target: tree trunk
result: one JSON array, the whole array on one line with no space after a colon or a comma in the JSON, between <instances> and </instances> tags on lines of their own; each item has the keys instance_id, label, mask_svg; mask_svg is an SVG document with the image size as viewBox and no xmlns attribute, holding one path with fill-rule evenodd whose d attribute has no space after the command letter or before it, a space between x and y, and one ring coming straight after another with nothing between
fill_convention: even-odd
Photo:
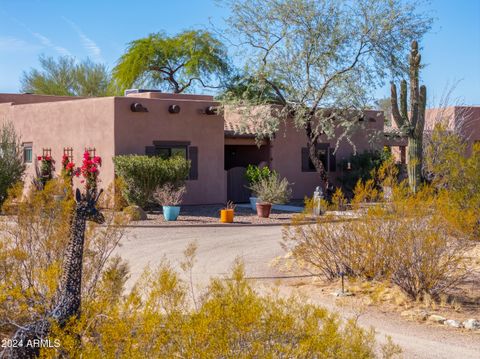
<instances>
[{"instance_id":1,"label":"tree trunk","mask_svg":"<svg viewBox=\"0 0 480 359\"><path fill-rule=\"evenodd\" d=\"M410 136L408 138L408 164L407 168L408 172L408 178L410 187L414 193L417 191L421 183L422 175L421 176L422 168L422 137Z\"/></svg>"},{"instance_id":2,"label":"tree trunk","mask_svg":"<svg viewBox=\"0 0 480 359\"><path fill-rule=\"evenodd\" d=\"M327 179L326 170L323 165L322 161L320 160L318 155L316 146L319 135L315 133L312 129L312 123L313 119L309 118L306 122L305 129L307 137L307 147L309 152L309 156L311 161L314 166L317 173L319 172L320 180L326 183Z\"/></svg>"}]
</instances>

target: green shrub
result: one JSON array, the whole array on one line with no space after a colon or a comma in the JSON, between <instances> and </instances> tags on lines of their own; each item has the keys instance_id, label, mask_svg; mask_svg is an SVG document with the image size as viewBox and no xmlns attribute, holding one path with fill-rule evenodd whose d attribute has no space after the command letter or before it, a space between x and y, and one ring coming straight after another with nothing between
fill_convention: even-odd
<instances>
[{"instance_id":1,"label":"green shrub","mask_svg":"<svg viewBox=\"0 0 480 359\"><path fill-rule=\"evenodd\" d=\"M383 162L391 158L391 153L388 148L381 151L365 151L362 153L351 155L348 159L341 161L342 175L338 179L342 186L344 193L350 198L353 196L354 190L359 180L366 181L373 178L372 173L380 168Z\"/></svg>"},{"instance_id":2,"label":"green shrub","mask_svg":"<svg viewBox=\"0 0 480 359\"><path fill-rule=\"evenodd\" d=\"M167 159L155 156L124 155L126 156L117 156L113 158L116 174L120 176L124 179L126 186L124 192L124 196L130 204L134 204L144 208L151 200L154 192L157 187L169 183L179 185L186 180L189 171L190 163L181 157L174 157Z\"/></svg>"},{"instance_id":3,"label":"green shrub","mask_svg":"<svg viewBox=\"0 0 480 359\"><path fill-rule=\"evenodd\" d=\"M262 168L259 167L255 165L248 165L246 171L245 176L250 186L258 182L263 179L265 179L276 173L275 171L270 170L270 168L266 166Z\"/></svg>"},{"instance_id":4,"label":"green shrub","mask_svg":"<svg viewBox=\"0 0 480 359\"><path fill-rule=\"evenodd\" d=\"M4 202L7 196L7 190L21 180L25 169L22 156L22 149L20 139L16 133L12 124L8 122L0 126L0 205Z\"/></svg>"}]
</instances>

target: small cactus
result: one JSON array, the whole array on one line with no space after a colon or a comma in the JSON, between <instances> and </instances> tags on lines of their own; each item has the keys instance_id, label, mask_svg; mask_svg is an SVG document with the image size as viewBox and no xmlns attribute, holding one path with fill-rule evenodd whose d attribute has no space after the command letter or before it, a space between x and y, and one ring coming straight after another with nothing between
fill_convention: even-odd
<instances>
[{"instance_id":1,"label":"small cactus","mask_svg":"<svg viewBox=\"0 0 480 359\"><path fill-rule=\"evenodd\" d=\"M418 43L414 40L411 45L409 79L410 77L410 111L408 111L407 98L407 82L403 79L400 84L400 104L398 104L397 97L397 90L394 83L391 84L391 94L392 114L395 122L402 135L408 138L408 167L407 165L409 183L411 190L416 192L421 183L422 177L421 173L422 169L422 161L423 153L422 144L425 121L426 97L426 87L423 85L419 87L419 73L421 57L418 51Z\"/></svg>"}]
</instances>

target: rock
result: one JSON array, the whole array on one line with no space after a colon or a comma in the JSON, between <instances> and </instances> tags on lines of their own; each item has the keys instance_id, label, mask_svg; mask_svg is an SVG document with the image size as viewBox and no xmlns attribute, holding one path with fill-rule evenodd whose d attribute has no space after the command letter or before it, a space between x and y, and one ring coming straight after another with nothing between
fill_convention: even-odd
<instances>
[{"instance_id":1,"label":"rock","mask_svg":"<svg viewBox=\"0 0 480 359\"><path fill-rule=\"evenodd\" d=\"M456 328L462 328L463 326L463 324L459 321L451 319L444 321L444 325L450 326Z\"/></svg>"},{"instance_id":2,"label":"rock","mask_svg":"<svg viewBox=\"0 0 480 359\"><path fill-rule=\"evenodd\" d=\"M133 221L146 220L147 216L144 210L140 207L135 205L132 205L125 208L124 208L123 212L127 217L129 220Z\"/></svg>"},{"instance_id":3,"label":"rock","mask_svg":"<svg viewBox=\"0 0 480 359\"><path fill-rule=\"evenodd\" d=\"M437 315L433 314L428 317L428 321L437 323L442 324L446 321L446 318L439 315Z\"/></svg>"},{"instance_id":4,"label":"rock","mask_svg":"<svg viewBox=\"0 0 480 359\"><path fill-rule=\"evenodd\" d=\"M353 296L354 294L350 292L347 291L343 292L341 290L334 292L333 292L330 294L336 297L342 297Z\"/></svg>"},{"instance_id":5,"label":"rock","mask_svg":"<svg viewBox=\"0 0 480 359\"><path fill-rule=\"evenodd\" d=\"M473 319L469 319L463 322L463 326L467 329L473 330L477 330L480 329L480 320Z\"/></svg>"},{"instance_id":6,"label":"rock","mask_svg":"<svg viewBox=\"0 0 480 359\"><path fill-rule=\"evenodd\" d=\"M406 310L401 312L400 314L402 317L406 317L413 320L419 320L424 321L428 318L429 314L427 311L421 310L416 309L418 310L413 309L415 310Z\"/></svg>"}]
</instances>

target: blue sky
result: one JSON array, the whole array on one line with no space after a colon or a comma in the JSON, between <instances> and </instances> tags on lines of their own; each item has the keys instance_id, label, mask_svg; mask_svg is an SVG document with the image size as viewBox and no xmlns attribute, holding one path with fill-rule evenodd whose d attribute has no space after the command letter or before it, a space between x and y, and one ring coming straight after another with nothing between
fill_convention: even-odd
<instances>
[{"instance_id":1,"label":"blue sky","mask_svg":"<svg viewBox=\"0 0 480 359\"><path fill-rule=\"evenodd\" d=\"M20 85L19 80L23 71L38 66L38 55L43 54L50 56L70 55L80 59L88 57L95 61L105 62L111 69L128 42L153 32L164 31L170 34L174 34L185 29L207 27L210 21L221 27L224 23L223 19L228 15L228 9L218 7L215 0L157 0L129 1L121 0L99 1L85 0L79 1L49 0L0 0L0 92L18 92ZM427 10L436 18L432 31L421 42L423 60L426 66L422 74L422 80L427 86L432 101L429 105L434 105L447 85L459 81L455 91L455 96L461 98L467 104L480 105L480 0L432 0ZM388 96L388 90L386 87L375 92L377 97Z\"/></svg>"}]
</instances>

